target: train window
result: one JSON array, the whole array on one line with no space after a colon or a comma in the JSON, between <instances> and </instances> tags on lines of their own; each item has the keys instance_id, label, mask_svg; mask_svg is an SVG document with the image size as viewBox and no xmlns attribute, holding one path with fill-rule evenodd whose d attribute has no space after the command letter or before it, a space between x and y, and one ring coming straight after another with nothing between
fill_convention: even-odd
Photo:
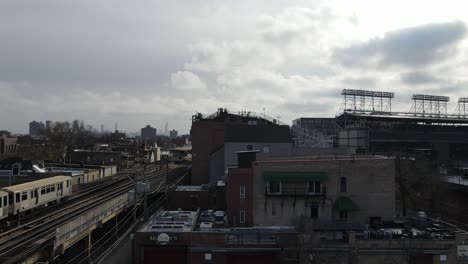
<instances>
[{"instance_id":1,"label":"train window","mask_svg":"<svg viewBox=\"0 0 468 264\"><path fill-rule=\"evenodd\" d=\"M50 186L47 186L46 189L46 193L50 193L51 191L50 190Z\"/></svg>"},{"instance_id":2,"label":"train window","mask_svg":"<svg viewBox=\"0 0 468 264\"><path fill-rule=\"evenodd\" d=\"M2 203L0 199L0 208L2 208Z\"/></svg>"},{"instance_id":3,"label":"train window","mask_svg":"<svg viewBox=\"0 0 468 264\"><path fill-rule=\"evenodd\" d=\"M3 206L6 207L7 205L7 196L4 196L3 199Z\"/></svg>"},{"instance_id":4,"label":"train window","mask_svg":"<svg viewBox=\"0 0 468 264\"><path fill-rule=\"evenodd\" d=\"M45 187L41 187L41 195L44 195L45 193Z\"/></svg>"},{"instance_id":5,"label":"train window","mask_svg":"<svg viewBox=\"0 0 468 264\"><path fill-rule=\"evenodd\" d=\"M55 190L55 185L52 185L51 188L51 192L54 192Z\"/></svg>"},{"instance_id":6,"label":"train window","mask_svg":"<svg viewBox=\"0 0 468 264\"><path fill-rule=\"evenodd\" d=\"M22 201L28 200L27 199L27 192L23 192L22 195L21 199L22 197Z\"/></svg>"},{"instance_id":7,"label":"train window","mask_svg":"<svg viewBox=\"0 0 468 264\"><path fill-rule=\"evenodd\" d=\"M33 195L33 191L31 189L30 193L30 197L33 198L34 196Z\"/></svg>"},{"instance_id":8,"label":"train window","mask_svg":"<svg viewBox=\"0 0 468 264\"><path fill-rule=\"evenodd\" d=\"M15 202L17 202L15 203L20 202L20 193L16 193Z\"/></svg>"},{"instance_id":9,"label":"train window","mask_svg":"<svg viewBox=\"0 0 468 264\"><path fill-rule=\"evenodd\" d=\"M65 181L67 182L66 186L68 189L69 185L69 180Z\"/></svg>"}]
</instances>

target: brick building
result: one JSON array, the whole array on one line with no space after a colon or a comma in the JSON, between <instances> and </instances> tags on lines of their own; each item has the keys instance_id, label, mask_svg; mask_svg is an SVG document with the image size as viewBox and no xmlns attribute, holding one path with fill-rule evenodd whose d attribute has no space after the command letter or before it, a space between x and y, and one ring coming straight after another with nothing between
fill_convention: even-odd
<instances>
[{"instance_id":1,"label":"brick building","mask_svg":"<svg viewBox=\"0 0 468 264\"><path fill-rule=\"evenodd\" d=\"M210 183L210 173L211 155L220 149L223 148L225 140L225 131L228 126L235 126L239 125L248 126L261 126L265 125L272 126L277 126L276 120L268 120L250 112L243 112L236 114L230 113L225 109L220 108L217 112L209 116L204 116L201 114L197 114L192 117L191 135L192 139L192 185L198 185ZM222 161L220 167L225 166ZM218 160L223 160L221 156Z\"/></svg>"},{"instance_id":2,"label":"brick building","mask_svg":"<svg viewBox=\"0 0 468 264\"><path fill-rule=\"evenodd\" d=\"M232 223L242 215L243 224L251 223L256 226L285 225L294 225L302 221L312 220L321 221L333 221L338 220L353 223L367 224L373 219L380 221L390 221L394 219L395 213L395 187L394 160L390 158L363 156L358 157L350 156L329 156L321 157L314 157L266 159L255 161L251 169L243 167L229 169L227 179L228 221ZM245 188L244 192L246 197L253 199L250 203L242 202L247 198L240 198L241 188ZM253 204L252 209L247 204Z\"/></svg>"},{"instance_id":3,"label":"brick building","mask_svg":"<svg viewBox=\"0 0 468 264\"><path fill-rule=\"evenodd\" d=\"M153 263L185 263L190 264L207 263L230 264L253 263L282 263L286 260L288 249L297 245L297 233L291 228L265 228L261 229L247 228L231 228L216 221L210 221L209 217L204 216L206 212L182 211L167 211L154 216L135 234L134 259L134 264Z\"/></svg>"},{"instance_id":4,"label":"brick building","mask_svg":"<svg viewBox=\"0 0 468 264\"><path fill-rule=\"evenodd\" d=\"M395 215L395 183L394 160L386 157L358 156L339 157L335 156L321 157L316 157L275 159L257 161L253 168L254 174L253 178L254 192L254 225L291 225L299 218L326 220L334 220L338 219L352 222L367 223L374 217L384 220L392 220Z\"/></svg>"}]
</instances>

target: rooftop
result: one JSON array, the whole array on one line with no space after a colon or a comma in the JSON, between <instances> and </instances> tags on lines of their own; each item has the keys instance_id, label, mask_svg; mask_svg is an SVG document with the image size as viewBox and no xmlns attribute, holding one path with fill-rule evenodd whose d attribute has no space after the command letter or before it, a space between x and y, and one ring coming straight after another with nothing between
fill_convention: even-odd
<instances>
[{"instance_id":1,"label":"rooftop","mask_svg":"<svg viewBox=\"0 0 468 264\"><path fill-rule=\"evenodd\" d=\"M175 191L206 191L208 189L207 186L197 185L178 185Z\"/></svg>"},{"instance_id":2,"label":"rooftop","mask_svg":"<svg viewBox=\"0 0 468 264\"><path fill-rule=\"evenodd\" d=\"M192 231L195 227L198 216L198 211L164 211L150 217L149 221L138 231L143 232L188 232Z\"/></svg>"},{"instance_id":3,"label":"rooftop","mask_svg":"<svg viewBox=\"0 0 468 264\"><path fill-rule=\"evenodd\" d=\"M182 147L176 147L169 150L174 151L180 151L184 152L191 151L192 149L192 147L190 146L186 146Z\"/></svg>"}]
</instances>

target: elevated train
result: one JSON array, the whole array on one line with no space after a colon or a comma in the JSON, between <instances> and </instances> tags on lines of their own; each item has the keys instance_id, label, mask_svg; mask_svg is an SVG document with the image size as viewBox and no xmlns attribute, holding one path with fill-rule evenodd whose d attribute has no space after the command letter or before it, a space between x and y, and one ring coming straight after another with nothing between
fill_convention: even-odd
<instances>
[{"instance_id":1,"label":"elevated train","mask_svg":"<svg viewBox=\"0 0 468 264\"><path fill-rule=\"evenodd\" d=\"M0 188L0 229L3 221L13 220L16 217L27 214L31 211L66 200L72 195L72 191L73 177L67 176L56 176L47 178L21 184ZM190 165L185 170L190 171ZM160 169L163 169L162 165L160 165Z\"/></svg>"},{"instance_id":2,"label":"elevated train","mask_svg":"<svg viewBox=\"0 0 468 264\"><path fill-rule=\"evenodd\" d=\"M66 176L56 176L35 181L1 188L0 191L0 220L8 217L20 215L28 213L28 212L48 205L49 204L57 203L67 199L72 193L72 184L71 186L72 177Z\"/></svg>"}]
</instances>

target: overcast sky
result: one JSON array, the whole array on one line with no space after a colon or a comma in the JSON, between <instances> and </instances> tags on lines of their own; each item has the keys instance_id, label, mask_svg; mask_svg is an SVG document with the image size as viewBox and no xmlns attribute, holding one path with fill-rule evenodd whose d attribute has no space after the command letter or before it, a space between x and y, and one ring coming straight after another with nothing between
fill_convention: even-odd
<instances>
[{"instance_id":1,"label":"overcast sky","mask_svg":"<svg viewBox=\"0 0 468 264\"><path fill-rule=\"evenodd\" d=\"M243 0L229 1L204 0L194 1L48 0L34 1L0 0L0 128L22 133L28 133L28 122L32 120L65 120L80 119L98 128L102 124L111 129L117 121L121 130L135 131L147 124L162 130L165 122L182 133L189 133L191 115L197 112L209 114L221 106L235 111L245 109L265 113L287 123L298 117L334 116L341 104L340 89L363 89L396 92L393 110L410 111L410 97L413 92L451 96L449 112L453 111L457 97L468 97L468 50L467 35L468 13L463 1L348 1Z\"/></svg>"}]
</instances>

